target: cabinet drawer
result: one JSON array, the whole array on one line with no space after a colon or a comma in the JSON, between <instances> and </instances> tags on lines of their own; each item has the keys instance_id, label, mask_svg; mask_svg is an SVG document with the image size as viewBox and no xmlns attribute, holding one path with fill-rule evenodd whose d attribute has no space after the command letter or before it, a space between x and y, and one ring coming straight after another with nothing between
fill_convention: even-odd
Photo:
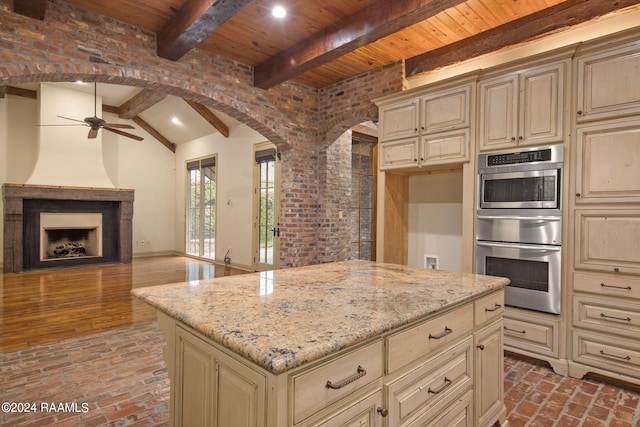
<instances>
[{"instance_id":1,"label":"cabinet drawer","mask_svg":"<svg viewBox=\"0 0 640 427\"><path fill-rule=\"evenodd\" d=\"M607 296L612 296L635 299L640 299L640 279L608 276L593 274L579 273L575 272L574 275L573 285L574 291L578 291Z\"/></svg>"},{"instance_id":2,"label":"cabinet drawer","mask_svg":"<svg viewBox=\"0 0 640 427\"><path fill-rule=\"evenodd\" d=\"M573 360L580 363L624 375L640 378L640 345L637 341L633 341L620 338L577 330L573 331Z\"/></svg>"},{"instance_id":3,"label":"cabinet drawer","mask_svg":"<svg viewBox=\"0 0 640 427\"><path fill-rule=\"evenodd\" d=\"M413 361L425 356L434 350L454 343L459 339L469 334L473 327L473 305L470 303L464 306L429 320L399 333L387 337L388 365L388 373L391 373Z\"/></svg>"},{"instance_id":4,"label":"cabinet drawer","mask_svg":"<svg viewBox=\"0 0 640 427\"><path fill-rule=\"evenodd\" d=\"M476 327L489 322L499 319L502 315L504 311L504 292L503 290L493 293L474 302L474 321Z\"/></svg>"},{"instance_id":5,"label":"cabinet drawer","mask_svg":"<svg viewBox=\"0 0 640 427\"><path fill-rule=\"evenodd\" d=\"M299 374L294 375L292 379L293 387L293 399L294 423L298 423L319 410L343 398L349 394L381 378L383 373L383 342L380 340L356 350L348 353L343 356Z\"/></svg>"},{"instance_id":6,"label":"cabinet drawer","mask_svg":"<svg viewBox=\"0 0 640 427\"><path fill-rule=\"evenodd\" d=\"M471 390L457 400L456 398L456 402L438 417L427 424L428 427L471 427L474 425L473 412L473 394ZM414 423L410 423L407 427L419 427L425 425L418 420Z\"/></svg>"},{"instance_id":7,"label":"cabinet drawer","mask_svg":"<svg viewBox=\"0 0 640 427\"><path fill-rule=\"evenodd\" d=\"M573 320L575 326L592 329L607 333L621 334L629 338L640 338L640 308L637 303L630 303L580 296L574 298L574 307Z\"/></svg>"},{"instance_id":8,"label":"cabinet drawer","mask_svg":"<svg viewBox=\"0 0 640 427\"><path fill-rule=\"evenodd\" d=\"M504 327L504 346L529 351L543 355L558 357L559 351L559 322L535 316L528 315L517 312L505 312L505 316L503 321ZM517 315L517 319L511 317Z\"/></svg>"},{"instance_id":9,"label":"cabinet drawer","mask_svg":"<svg viewBox=\"0 0 640 427\"><path fill-rule=\"evenodd\" d=\"M405 426L410 424L422 425L452 403L462 394L472 386L472 340L468 339L438 356L422 364L391 383L386 388L389 399L389 411L388 418L391 425Z\"/></svg>"},{"instance_id":10,"label":"cabinet drawer","mask_svg":"<svg viewBox=\"0 0 640 427\"><path fill-rule=\"evenodd\" d=\"M377 420L380 416L377 412L377 409L383 407L383 400L382 391L379 389L354 402L344 409L317 423L313 424L314 427L351 427L355 426L362 427L373 427L378 425Z\"/></svg>"}]
</instances>

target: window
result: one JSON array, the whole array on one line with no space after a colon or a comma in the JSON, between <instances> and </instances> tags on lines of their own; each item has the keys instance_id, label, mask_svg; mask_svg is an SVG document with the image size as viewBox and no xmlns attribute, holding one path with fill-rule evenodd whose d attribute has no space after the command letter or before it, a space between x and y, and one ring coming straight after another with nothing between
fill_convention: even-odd
<instances>
[{"instance_id":1,"label":"window","mask_svg":"<svg viewBox=\"0 0 640 427\"><path fill-rule=\"evenodd\" d=\"M187 162L188 184L187 216L186 247L186 253L190 255L214 259L215 255L216 213L216 157L211 157Z\"/></svg>"},{"instance_id":2,"label":"window","mask_svg":"<svg viewBox=\"0 0 640 427\"><path fill-rule=\"evenodd\" d=\"M254 270L259 271L270 270L278 267L280 226L279 221L279 164L276 147L270 143L262 143L255 146L254 198L254 215L255 219L254 228Z\"/></svg>"}]
</instances>

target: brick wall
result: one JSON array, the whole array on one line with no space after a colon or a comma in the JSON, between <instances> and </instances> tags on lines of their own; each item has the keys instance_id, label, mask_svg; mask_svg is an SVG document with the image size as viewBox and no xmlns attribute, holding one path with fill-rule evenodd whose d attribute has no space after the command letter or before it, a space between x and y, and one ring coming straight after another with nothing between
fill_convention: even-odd
<instances>
[{"instance_id":1,"label":"brick wall","mask_svg":"<svg viewBox=\"0 0 640 427\"><path fill-rule=\"evenodd\" d=\"M290 81L265 91L252 86L252 68L223 58L210 55L194 49L176 63L156 56L155 34L81 9L60 0L49 1L45 22L11 13L11 0L0 0L0 86L43 81L73 81L82 79L154 89L182 98L195 100L230 116L249 126L277 145L282 152L281 266L288 267L344 258L348 252L342 239L319 252L319 227L336 220L337 211L322 206L338 206L344 203L345 192L332 192L332 184L326 182L329 170L339 170L343 161L340 156L326 154L331 151L347 153L330 145L346 130L357 123L377 118L377 109L369 100L403 89L403 64L395 64L343 81L319 91Z\"/></svg>"}]
</instances>

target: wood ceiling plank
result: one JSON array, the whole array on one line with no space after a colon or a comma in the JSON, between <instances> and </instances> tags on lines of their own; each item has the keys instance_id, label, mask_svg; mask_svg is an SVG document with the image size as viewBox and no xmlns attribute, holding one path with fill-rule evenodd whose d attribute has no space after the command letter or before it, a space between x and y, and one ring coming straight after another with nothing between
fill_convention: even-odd
<instances>
[{"instance_id":1,"label":"wood ceiling plank","mask_svg":"<svg viewBox=\"0 0 640 427\"><path fill-rule=\"evenodd\" d=\"M147 89L144 89L119 107L119 111L118 114L120 118L127 119L132 119L144 111L166 98L167 94Z\"/></svg>"},{"instance_id":2,"label":"wood ceiling plank","mask_svg":"<svg viewBox=\"0 0 640 427\"><path fill-rule=\"evenodd\" d=\"M518 44L542 35L597 18L611 12L638 4L636 0L620 0L596 2L585 0L567 0L554 6L502 25L469 38L406 60L405 64L407 77L413 76L498 50L509 46Z\"/></svg>"},{"instance_id":3,"label":"wood ceiling plank","mask_svg":"<svg viewBox=\"0 0 640 427\"><path fill-rule=\"evenodd\" d=\"M195 101L185 100L188 104L206 120L216 129L223 135L227 138L229 137L230 133L228 126L219 118L206 106L196 102Z\"/></svg>"},{"instance_id":4,"label":"wood ceiling plank","mask_svg":"<svg viewBox=\"0 0 640 427\"><path fill-rule=\"evenodd\" d=\"M336 59L352 51L358 47L394 33L404 28L429 18L443 10L460 4L464 0L398 0L391 2L380 0L326 30L319 32L307 39L283 51L254 68L254 86L266 89L288 80L293 79L305 72Z\"/></svg>"},{"instance_id":5,"label":"wood ceiling plank","mask_svg":"<svg viewBox=\"0 0 640 427\"><path fill-rule=\"evenodd\" d=\"M13 0L13 12L32 18L40 20L44 20L47 7L48 0Z\"/></svg>"},{"instance_id":6,"label":"wood ceiling plank","mask_svg":"<svg viewBox=\"0 0 640 427\"><path fill-rule=\"evenodd\" d=\"M250 0L218 1L220 0L188 0L183 6L165 25L161 31L157 33L157 52L160 57L176 61L189 51L197 46L207 37L215 31L228 20L238 13Z\"/></svg>"}]
</instances>

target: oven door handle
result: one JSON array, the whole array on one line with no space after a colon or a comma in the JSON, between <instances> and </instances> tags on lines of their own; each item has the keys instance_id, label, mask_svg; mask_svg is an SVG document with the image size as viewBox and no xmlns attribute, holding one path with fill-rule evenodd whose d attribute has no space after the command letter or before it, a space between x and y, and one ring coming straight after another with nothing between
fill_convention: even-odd
<instances>
[{"instance_id":1,"label":"oven door handle","mask_svg":"<svg viewBox=\"0 0 640 427\"><path fill-rule=\"evenodd\" d=\"M509 216L502 215L498 216L494 215L492 216L486 215L488 216L478 214L477 217L478 220L518 220L537 221L541 222L542 221L561 221L562 217L560 216Z\"/></svg>"},{"instance_id":2,"label":"oven door handle","mask_svg":"<svg viewBox=\"0 0 640 427\"><path fill-rule=\"evenodd\" d=\"M525 250L547 252L557 252L561 251L561 247L559 246L543 245L527 244L501 243L496 242L476 241L476 246L493 247L513 249L520 249Z\"/></svg>"}]
</instances>

